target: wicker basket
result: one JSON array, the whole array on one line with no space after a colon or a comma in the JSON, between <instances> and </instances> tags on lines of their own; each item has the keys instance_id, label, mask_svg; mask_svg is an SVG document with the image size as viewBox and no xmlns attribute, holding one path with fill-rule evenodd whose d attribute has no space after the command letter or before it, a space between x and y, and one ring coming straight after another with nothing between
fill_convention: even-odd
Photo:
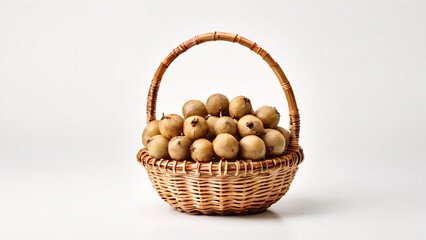
<instances>
[{"instance_id":1,"label":"wicker basket","mask_svg":"<svg viewBox=\"0 0 426 240\"><path fill-rule=\"evenodd\" d=\"M155 112L157 95L162 77L169 65L181 54L193 46L210 41L226 41L239 43L261 56L268 64L278 78L285 93L289 108L291 137L287 152L279 157L257 161L247 160L237 160L229 161L225 160L210 162L197 162L190 160L180 161L169 159L157 159L149 156L146 148L142 148L137 155L137 159L146 169L153 186L162 199L180 211L192 214L218 214L222 215L255 213L263 211L279 200L287 192L300 164L304 158L303 149L298 145L300 124L300 118L295 98L290 84L281 68L267 52L254 42L236 34L215 32L196 36L182 43L171 52L159 66L151 83L147 103L147 121L156 120Z\"/></svg>"}]
</instances>

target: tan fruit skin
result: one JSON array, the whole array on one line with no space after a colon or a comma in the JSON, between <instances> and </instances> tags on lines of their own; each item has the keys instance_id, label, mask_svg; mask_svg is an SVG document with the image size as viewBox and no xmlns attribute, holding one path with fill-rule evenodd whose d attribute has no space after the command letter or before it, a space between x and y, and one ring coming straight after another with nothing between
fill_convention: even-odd
<instances>
[{"instance_id":1,"label":"tan fruit skin","mask_svg":"<svg viewBox=\"0 0 426 240\"><path fill-rule=\"evenodd\" d=\"M213 116L209 116L206 121L207 121L208 128L208 132L205 137L206 138L211 141L213 141L216 135L214 129L214 125L219 118L220 117Z\"/></svg>"},{"instance_id":2,"label":"tan fruit skin","mask_svg":"<svg viewBox=\"0 0 426 240\"><path fill-rule=\"evenodd\" d=\"M147 146L147 143L150 138L156 135L160 135L161 134L159 130L159 120L156 120L149 122L145 128L142 134L142 142L144 146Z\"/></svg>"},{"instance_id":3,"label":"tan fruit skin","mask_svg":"<svg viewBox=\"0 0 426 240\"><path fill-rule=\"evenodd\" d=\"M280 116L278 112L275 108L268 106L263 106L256 110L255 115L262 121L265 128L276 128L278 125L280 120Z\"/></svg>"},{"instance_id":4,"label":"tan fruit skin","mask_svg":"<svg viewBox=\"0 0 426 240\"><path fill-rule=\"evenodd\" d=\"M247 97L243 96L238 96L231 100L229 107L229 109L230 117L234 117L237 119L239 119L244 116L252 113L253 109L250 101Z\"/></svg>"},{"instance_id":5,"label":"tan fruit skin","mask_svg":"<svg viewBox=\"0 0 426 240\"><path fill-rule=\"evenodd\" d=\"M172 138L169 142L168 147L168 151L171 158L177 160L185 160L189 159L190 155L190 147L192 143L192 142L188 137L184 136L179 136Z\"/></svg>"},{"instance_id":6,"label":"tan fruit skin","mask_svg":"<svg viewBox=\"0 0 426 240\"><path fill-rule=\"evenodd\" d=\"M225 96L221 94L213 94L207 99L206 104L207 111L210 115L215 116L227 116L229 113L229 99Z\"/></svg>"},{"instance_id":7,"label":"tan fruit skin","mask_svg":"<svg viewBox=\"0 0 426 240\"><path fill-rule=\"evenodd\" d=\"M286 129L282 127L279 126L275 129L277 130L284 136L285 140L286 143L284 153L287 148L290 141L290 136L291 136L290 132Z\"/></svg>"},{"instance_id":8,"label":"tan fruit skin","mask_svg":"<svg viewBox=\"0 0 426 240\"><path fill-rule=\"evenodd\" d=\"M222 133L228 133L235 136L237 132L237 125L234 119L233 119L229 117L220 117L216 122L214 126L216 136Z\"/></svg>"},{"instance_id":9,"label":"tan fruit skin","mask_svg":"<svg viewBox=\"0 0 426 240\"><path fill-rule=\"evenodd\" d=\"M239 149L239 144L237 140L232 135L225 133L218 135L213 142L213 147L215 154L223 159L234 159L237 157Z\"/></svg>"},{"instance_id":10,"label":"tan fruit skin","mask_svg":"<svg viewBox=\"0 0 426 240\"><path fill-rule=\"evenodd\" d=\"M176 136L180 136L182 134L183 130L183 122L184 124L183 118L176 114L171 114L166 116L165 115L159 123L159 128L161 135L167 138L168 139L170 139Z\"/></svg>"},{"instance_id":11,"label":"tan fruit skin","mask_svg":"<svg viewBox=\"0 0 426 240\"><path fill-rule=\"evenodd\" d=\"M264 129L262 121L256 117L252 115L246 115L239 120L237 125L238 129L238 131L241 137L244 137L248 135L259 135L263 133ZM246 124L252 124L251 128Z\"/></svg>"},{"instance_id":12,"label":"tan fruit skin","mask_svg":"<svg viewBox=\"0 0 426 240\"><path fill-rule=\"evenodd\" d=\"M278 156L282 154L284 152L285 148L285 144L286 144L284 136L278 131L274 129L265 129L265 132L261 137L265 144L266 148L266 154L272 156Z\"/></svg>"},{"instance_id":13,"label":"tan fruit skin","mask_svg":"<svg viewBox=\"0 0 426 240\"><path fill-rule=\"evenodd\" d=\"M185 119L181 116L177 114L168 114L170 115L166 115L177 120L181 122L185 121L183 120Z\"/></svg>"},{"instance_id":14,"label":"tan fruit skin","mask_svg":"<svg viewBox=\"0 0 426 240\"><path fill-rule=\"evenodd\" d=\"M191 116L198 115L196 116L201 116L204 118L208 115L206 107L203 102L202 102L198 100L189 100L183 105L182 109L182 113L185 119L186 119Z\"/></svg>"},{"instance_id":15,"label":"tan fruit skin","mask_svg":"<svg viewBox=\"0 0 426 240\"><path fill-rule=\"evenodd\" d=\"M205 162L212 161L214 156L213 144L209 141L206 139L202 138L194 141L190 148L191 158L195 161Z\"/></svg>"},{"instance_id":16,"label":"tan fruit skin","mask_svg":"<svg viewBox=\"0 0 426 240\"><path fill-rule=\"evenodd\" d=\"M160 158L158 159L165 158L169 158L168 149L168 139L164 137L161 135L156 135L149 139L147 149L148 147L148 152L151 157Z\"/></svg>"},{"instance_id":17,"label":"tan fruit skin","mask_svg":"<svg viewBox=\"0 0 426 240\"><path fill-rule=\"evenodd\" d=\"M240 140L239 145L239 149L240 155L243 159L252 160L260 160L265 156L266 152L266 147L262 139L254 135L248 135Z\"/></svg>"},{"instance_id":18,"label":"tan fruit skin","mask_svg":"<svg viewBox=\"0 0 426 240\"><path fill-rule=\"evenodd\" d=\"M184 123L183 131L185 135L186 136L191 140L195 140L201 138L203 138L208 132L208 126L206 121L203 117L199 116L191 116L186 119ZM194 126L193 124L194 120L196 122Z\"/></svg>"}]
</instances>

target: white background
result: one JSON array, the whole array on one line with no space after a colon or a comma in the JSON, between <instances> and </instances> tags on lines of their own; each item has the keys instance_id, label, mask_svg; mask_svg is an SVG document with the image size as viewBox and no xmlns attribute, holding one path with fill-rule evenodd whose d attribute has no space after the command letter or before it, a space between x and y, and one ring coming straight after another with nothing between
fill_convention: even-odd
<instances>
[{"instance_id":1,"label":"white background","mask_svg":"<svg viewBox=\"0 0 426 240\"><path fill-rule=\"evenodd\" d=\"M426 205L425 183L426 93L425 69L426 57L426 5L423 1L209 1L73 1L0 1L0 239L404 239L425 239ZM146 122L145 107L149 84L156 69L165 56L181 42L195 35L216 30L237 33L259 43L280 63L293 87L301 114L301 144L305 151L306 157L287 195L265 213L241 217L193 216L177 212L161 200L152 188L145 171L136 161L135 155L141 146L140 136ZM231 98L238 95L249 96L255 107L272 104L282 112L281 125L288 127L287 106L284 95L274 74L259 56L236 44L216 42L195 47L178 58L165 74L159 93L158 113L180 113L182 104L189 99L206 100L211 93L220 92Z\"/></svg>"}]
</instances>

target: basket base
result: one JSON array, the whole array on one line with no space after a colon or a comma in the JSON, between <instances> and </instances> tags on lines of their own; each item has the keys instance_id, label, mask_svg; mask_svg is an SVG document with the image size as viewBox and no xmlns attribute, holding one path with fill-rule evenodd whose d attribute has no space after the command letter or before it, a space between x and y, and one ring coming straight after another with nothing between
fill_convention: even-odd
<instances>
[{"instance_id":1,"label":"basket base","mask_svg":"<svg viewBox=\"0 0 426 240\"><path fill-rule=\"evenodd\" d=\"M238 195L236 188L229 192L222 191L222 195L227 197L220 197L220 191L215 191L214 193L204 194L204 191L197 188L192 189L192 197L188 198L188 192L180 190L172 185L170 188L161 188L160 185L165 185L157 182L158 178L158 172L152 172L148 171L148 174L153 181L153 185L158 194L162 199L180 212L184 212L193 215L242 215L253 214L263 212L269 208L273 204L280 200L287 192L298 168L275 175L265 175L263 180L256 184L263 185L270 184L272 178L277 178L283 180L276 181L277 185L270 185L268 189L254 188L258 191L253 190L253 185L246 188L248 189L239 189L241 191ZM223 187L226 183L220 183L222 179L215 179ZM178 179L177 181L170 181L174 184L177 182L183 183ZM248 182L255 177L247 177ZM234 181L231 181L229 185L234 186ZM186 186L192 186L192 183ZM241 196L244 196L242 201ZM216 190L221 188L217 187Z\"/></svg>"},{"instance_id":2,"label":"basket base","mask_svg":"<svg viewBox=\"0 0 426 240\"><path fill-rule=\"evenodd\" d=\"M221 211L212 212L208 212L204 213L200 211L192 210L186 211L179 207L175 207L176 210L180 212L185 213L192 215L220 215L224 216L229 215L236 215L234 216L243 215L247 215L256 214L264 212L268 209L268 207L252 209L253 210L235 211L225 211L219 212Z\"/></svg>"}]
</instances>

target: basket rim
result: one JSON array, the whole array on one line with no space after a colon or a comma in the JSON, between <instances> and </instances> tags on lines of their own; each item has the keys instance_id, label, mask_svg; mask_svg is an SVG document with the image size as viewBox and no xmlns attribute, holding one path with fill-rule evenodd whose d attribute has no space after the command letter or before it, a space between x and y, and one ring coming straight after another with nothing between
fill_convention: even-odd
<instances>
[{"instance_id":1,"label":"basket rim","mask_svg":"<svg viewBox=\"0 0 426 240\"><path fill-rule=\"evenodd\" d=\"M149 156L149 155L146 147L141 148L136 156L139 163L148 171L159 171L168 174L181 174L198 176L203 175L223 177L245 177L247 176L277 172L281 169L286 168L297 168L299 164L303 162L304 158L303 150L300 146L297 148L289 148L285 154L273 158L269 158L262 160L225 160L205 162L199 162L190 160L159 159Z\"/></svg>"}]
</instances>

